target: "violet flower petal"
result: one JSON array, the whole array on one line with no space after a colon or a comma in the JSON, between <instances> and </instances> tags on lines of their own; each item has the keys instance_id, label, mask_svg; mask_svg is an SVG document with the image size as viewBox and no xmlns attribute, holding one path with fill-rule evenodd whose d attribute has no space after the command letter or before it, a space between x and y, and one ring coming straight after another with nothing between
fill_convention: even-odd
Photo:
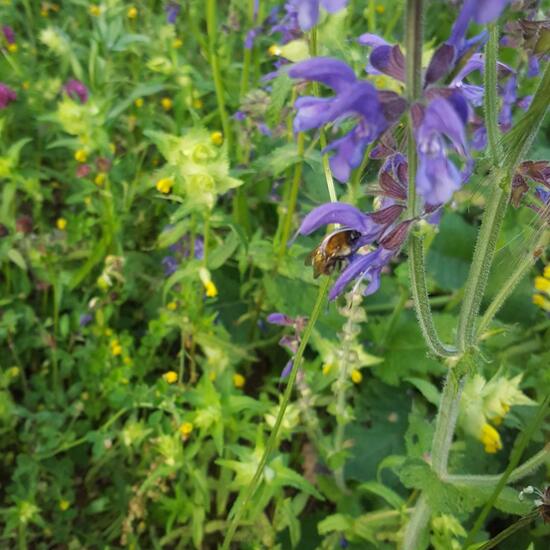
<instances>
[{"instance_id":1,"label":"violet flower petal","mask_svg":"<svg viewBox=\"0 0 550 550\"><path fill-rule=\"evenodd\" d=\"M369 216L350 204L335 202L337 203L326 203L316 208L306 215L297 233L305 235L309 235L321 227L330 224L339 224L343 226L360 232L366 234L376 233L380 231L380 226L372 221Z\"/></svg>"},{"instance_id":2,"label":"violet flower petal","mask_svg":"<svg viewBox=\"0 0 550 550\"><path fill-rule=\"evenodd\" d=\"M345 63L337 59L326 57L318 57L299 62L291 66L288 70L288 75L292 78L317 81L333 89L338 93L344 91L357 80L354 71Z\"/></svg>"}]
</instances>

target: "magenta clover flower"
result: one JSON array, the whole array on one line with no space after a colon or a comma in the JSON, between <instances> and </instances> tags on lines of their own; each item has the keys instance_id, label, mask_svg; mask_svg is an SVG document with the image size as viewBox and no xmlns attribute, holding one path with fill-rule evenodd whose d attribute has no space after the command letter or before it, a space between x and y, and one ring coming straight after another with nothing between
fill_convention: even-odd
<instances>
[{"instance_id":1,"label":"magenta clover flower","mask_svg":"<svg viewBox=\"0 0 550 550\"><path fill-rule=\"evenodd\" d=\"M88 90L84 84L78 80L74 79L70 79L65 85L63 89L68 96L75 100L79 99L82 104L86 103L88 99Z\"/></svg>"},{"instance_id":2,"label":"magenta clover flower","mask_svg":"<svg viewBox=\"0 0 550 550\"><path fill-rule=\"evenodd\" d=\"M17 99L17 95L15 91L5 84L0 82L0 110L5 109L9 104Z\"/></svg>"},{"instance_id":3,"label":"magenta clover flower","mask_svg":"<svg viewBox=\"0 0 550 550\"><path fill-rule=\"evenodd\" d=\"M11 27L7 25L6 25L2 27L2 31L6 40L7 44L14 44L16 40L15 37L15 33Z\"/></svg>"},{"instance_id":4,"label":"magenta clover flower","mask_svg":"<svg viewBox=\"0 0 550 550\"><path fill-rule=\"evenodd\" d=\"M325 98L306 96L299 98L295 104L297 112L294 122L294 131L299 132L321 127L328 123L338 124L349 117L356 120L355 126L341 138L332 142L325 150L334 150L335 154L330 159L331 168L336 178L343 182L348 180L352 169L357 167L361 163L366 146L377 138L387 128L388 123L398 119L405 107L405 102L392 92L385 92L381 96L369 82L358 80L350 67L340 60L320 57L300 62L288 68L288 75L293 78L319 82L333 89L335 93L333 97Z\"/></svg>"}]
</instances>

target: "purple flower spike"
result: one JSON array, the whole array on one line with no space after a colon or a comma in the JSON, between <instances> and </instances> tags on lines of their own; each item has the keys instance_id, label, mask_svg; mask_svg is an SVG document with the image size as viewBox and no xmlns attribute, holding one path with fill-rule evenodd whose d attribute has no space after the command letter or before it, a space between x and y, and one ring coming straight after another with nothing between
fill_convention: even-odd
<instances>
[{"instance_id":1,"label":"purple flower spike","mask_svg":"<svg viewBox=\"0 0 550 550\"><path fill-rule=\"evenodd\" d=\"M17 95L15 91L5 84L0 82L0 110L5 109L9 104L17 99Z\"/></svg>"},{"instance_id":2,"label":"purple flower spike","mask_svg":"<svg viewBox=\"0 0 550 550\"><path fill-rule=\"evenodd\" d=\"M181 8L179 4L175 2L169 2L164 8L166 15L166 20L168 24L175 24L177 18L179 14Z\"/></svg>"},{"instance_id":3,"label":"purple flower spike","mask_svg":"<svg viewBox=\"0 0 550 550\"><path fill-rule=\"evenodd\" d=\"M304 219L298 231L299 234L308 235L325 225L334 224L339 224L343 226L360 232L369 235L378 235L381 229L379 225L374 222L369 215L365 214L355 207L349 204L341 203L328 203L320 206L311 211Z\"/></svg>"},{"instance_id":4,"label":"purple flower spike","mask_svg":"<svg viewBox=\"0 0 550 550\"><path fill-rule=\"evenodd\" d=\"M449 141L453 149L462 156L469 159L465 133L465 121L450 101L442 98L436 98L427 107L424 118L417 131L417 145L419 156L419 164L416 183L418 192L428 204L434 205L445 203L451 199L453 193L463 184L465 175L461 173L447 157L445 138Z\"/></svg>"},{"instance_id":5,"label":"purple flower spike","mask_svg":"<svg viewBox=\"0 0 550 550\"><path fill-rule=\"evenodd\" d=\"M93 317L90 313L84 313L86 314L82 314L79 319L79 323L80 327L84 327L86 326L92 321Z\"/></svg>"},{"instance_id":6,"label":"purple flower spike","mask_svg":"<svg viewBox=\"0 0 550 550\"><path fill-rule=\"evenodd\" d=\"M88 99L88 91L85 85L81 82L75 79L71 79L65 84L64 89L68 96L75 100L79 99L82 104L86 103Z\"/></svg>"},{"instance_id":7,"label":"purple flower spike","mask_svg":"<svg viewBox=\"0 0 550 550\"><path fill-rule=\"evenodd\" d=\"M14 44L16 40L15 37L15 33L11 27L7 25L4 25L2 29L5 38L7 43L10 44Z\"/></svg>"}]
</instances>

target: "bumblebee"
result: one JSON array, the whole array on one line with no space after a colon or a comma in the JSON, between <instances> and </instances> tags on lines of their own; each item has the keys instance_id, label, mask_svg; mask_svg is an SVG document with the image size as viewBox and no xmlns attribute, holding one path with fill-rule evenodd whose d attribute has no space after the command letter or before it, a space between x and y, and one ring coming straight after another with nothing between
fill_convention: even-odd
<instances>
[{"instance_id":1,"label":"bumblebee","mask_svg":"<svg viewBox=\"0 0 550 550\"><path fill-rule=\"evenodd\" d=\"M322 274L329 275L334 269L339 264L354 252L354 245L362 234L357 231L349 229L339 229L326 236L323 240L305 259L305 265L311 265L313 269L314 278L318 278Z\"/></svg>"}]
</instances>

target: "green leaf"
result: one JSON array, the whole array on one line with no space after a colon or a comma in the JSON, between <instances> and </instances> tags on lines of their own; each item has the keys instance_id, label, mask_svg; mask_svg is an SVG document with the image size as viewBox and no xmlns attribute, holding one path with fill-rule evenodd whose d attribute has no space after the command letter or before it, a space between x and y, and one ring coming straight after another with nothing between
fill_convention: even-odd
<instances>
[{"instance_id":1,"label":"green leaf","mask_svg":"<svg viewBox=\"0 0 550 550\"><path fill-rule=\"evenodd\" d=\"M432 384L428 381L420 378L412 377L408 377L404 379L404 380L409 382L419 390L421 394L425 397L427 401L436 406L439 406L440 397L440 393L438 389Z\"/></svg>"},{"instance_id":2,"label":"green leaf","mask_svg":"<svg viewBox=\"0 0 550 550\"><path fill-rule=\"evenodd\" d=\"M401 508L405 503L403 499L393 490L378 482L374 481L369 481L358 486L358 491L365 491L376 495L382 498L395 509Z\"/></svg>"},{"instance_id":3,"label":"green leaf","mask_svg":"<svg viewBox=\"0 0 550 550\"><path fill-rule=\"evenodd\" d=\"M427 257L427 271L435 280L440 288L447 290L455 290L462 287L466 279L471 261L476 235L476 229L464 221L460 215L451 212L444 215L439 226L439 231L430 248Z\"/></svg>"},{"instance_id":4,"label":"green leaf","mask_svg":"<svg viewBox=\"0 0 550 550\"><path fill-rule=\"evenodd\" d=\"M208 254L208 268L213 270L217 269L227 262L227 260L234 255L241 241L240 237L235 232L231 232L226 238L223 243L218 246Z\"/></svg>"},{"instance_id":5,"label":"green leaf","mask_svg":"<svg viewBox=\"0 0 550 550\"><path fill-rule=\"evenodd\" d=\"M27 265L21 253L16 249L13 248L8 250L7 254L8 258L22 270L25 271L27 270Z\"/></svg>"}]
</instances>

